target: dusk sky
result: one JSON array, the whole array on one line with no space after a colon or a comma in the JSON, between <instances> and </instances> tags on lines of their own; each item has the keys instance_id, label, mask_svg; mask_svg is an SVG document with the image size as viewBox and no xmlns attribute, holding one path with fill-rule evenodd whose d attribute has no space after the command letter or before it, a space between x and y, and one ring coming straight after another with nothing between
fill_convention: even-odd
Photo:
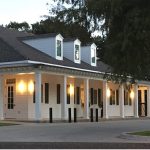
<instances>
[{"instance_id":1,"label":"dusk sky","mask_svg":"<svg viewBox=\"0 0 150 150\"><path fill-rule=\"evenodd\" d=\"M0 0L0 25L4 24L4 25L9 23L11 21L21 22L26 21L31 24L32 23L36 23L34 22L39 21L43 18L39 17L43 15L48 15L48 7L46 5L47 2L51 3L53 1L51 0Z\"/></svg>"}]
</instances>

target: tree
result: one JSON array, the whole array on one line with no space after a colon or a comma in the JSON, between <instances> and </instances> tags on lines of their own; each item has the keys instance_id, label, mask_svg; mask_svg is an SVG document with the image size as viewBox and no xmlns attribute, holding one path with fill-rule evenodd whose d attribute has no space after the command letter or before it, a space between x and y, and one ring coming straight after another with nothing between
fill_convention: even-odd
<instances>
[{"instance_id":1,"label":"tree","mask_svg":"<svg viewBox=\"0 0 150 150\"><path fill-rule=\"evenodd\" d=\"M116 74L124 79L128 76L132 76L134 80L135 79L139 79L150 80L150 37L150 1L148 0L99 0L95 1L91 0L86 0L83 6L80 0L72 0L72 7L68 9L64 9L57 12L56 19L63 21L67 24L75 23L85 27L87 30L92 32L99 29L102 33L103 45L102 50L103 48L103 60L114 68L114 74ZM58 0L63 2L66 0Z\"/></svg>"},{"instance_id":2,"label":"tree","mask_svg":"<svg viewBox=\"0 0 150 150\"><path fill-rule=\"evenodd\" d=\"M11 22L7 25L6 26L7 28L16 29L16 30L29 32L30 31L30 27L28 23L26 22L19 23L17 22Z\"/></svg>"}]
</instances>

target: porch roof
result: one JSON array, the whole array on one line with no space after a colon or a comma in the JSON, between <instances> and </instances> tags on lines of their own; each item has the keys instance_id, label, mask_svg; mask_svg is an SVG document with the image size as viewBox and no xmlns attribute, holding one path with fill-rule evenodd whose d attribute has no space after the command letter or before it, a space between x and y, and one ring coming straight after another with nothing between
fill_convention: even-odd
<instances>
[{"instance_id":1,"label":"porch roof","mask_svg":"<svg viewBox=\"0 0 150 150\"><path fill-rule=\"evenodd\" d=\"M28 33L22 32L16 31L18 30L9 29L2 27L0 27L0 64L7 62L9 65L9 62L22 61L28 60L38 62L50 64L54 64L68 67L72 67L76 68L89 70L89 72L92 71L97 71L105 73L105 72L110 73L112 69L111 68L111 67L101 61L98 61L96 67L90 65L82 61L81 60L81 64L77 64L64 57L64 59L62 60L57 60L54 58L32 47L24 43L20 40L22 38L33 37L31 36L35 37L35 35ZM48 36L48 35L49 34L45 35ZM42 37L42 35L39 36ZM44 35L43 35L44 37L46 36ZM37 39L37 36L36 37Z\"/></svg>"}]
</instances>

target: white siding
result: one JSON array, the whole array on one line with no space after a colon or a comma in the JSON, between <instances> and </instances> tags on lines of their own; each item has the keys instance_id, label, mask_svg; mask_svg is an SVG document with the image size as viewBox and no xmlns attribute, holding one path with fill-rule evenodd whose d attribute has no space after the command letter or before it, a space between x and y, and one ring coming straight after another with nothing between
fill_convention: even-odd
<instances>
[{"instance_id":1,"label":"white siding","mask_svg":"<svg viewBox=\"0 0 150 150\"><path fill-rule=\"evenodd\" d=\"M91 47L89 46L82 46L81 49L81 60L91 65Z\"/></svg>"},{"instance_id":2,"label":"white siding","mask_svg":"<svg viewBox=\"0 0 150 150\"><path fill-rule=\"evenodd\" d=\"M39 50L40 51L41 51L55 58L56 58L56 40L55 40L56 38L55 37L49 38L51 37L47 38L33 39L28 40L24 40L23 42Z\"/></svg>"},{"instance_id":3,"label":"white siding","mask_svg":"<svg viewBox=\"0 0 150 150\"><path fill-rule=\"evenodd\" d=\"M64 57L65 57L72 61L74 60L74 41L70 42L65 42L63 43L64 49L63 47L64 51Z\"/></svg>"}]
</instances>

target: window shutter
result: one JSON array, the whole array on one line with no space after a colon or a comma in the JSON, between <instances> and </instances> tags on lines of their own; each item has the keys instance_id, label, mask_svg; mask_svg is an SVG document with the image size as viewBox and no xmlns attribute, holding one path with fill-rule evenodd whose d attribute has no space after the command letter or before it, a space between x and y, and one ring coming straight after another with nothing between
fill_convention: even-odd
<instances>
[{"instance_id":1,"label":"window shutter","mask_svg":"<svg viewBox=\"0 0 150 150\"><path fill-rule=\"evenodd\" d=\"M114 104L113 103L112 90L111 88L110 90L110 105Z\"/></svg>"},{"instance_id":2,"label":"window shutter","mask_svg":"<svg viewBox=\"0 0 150 150\"><path fill-rule=\"evenodd\" d=\"M120 91L116 90L116 105L119 105L119 92Z\"/></svg>"},{"instance_id":3,"label":"window shutter","mask_svg":"<svg viewBox=\"0 0 150 150\"><path fill-rule=\"evenodd\" d=\"M59 83L58 85L57 83L57 104L60 104L60 88L61 88Z\"/></svg>"},{"instance_id":4,"label":"window shutter","mask_svg":"<svg viewBox=\"0 0 150 150\"><path fill-rule=\"evenodd\" d=\"M93 99L94 93L93 92L93 88L91 88L91 105L93 105Z\"/></svg>"},{"instance_id":5,"label":"window shutter","mask_svg":"<svg viewBox=\"0 0 150 150\"><path fill-rule=\"evenodd\" d=\"M98 106L101 107L102 103L102 98L101 93L102 95L101 90L102 89L98 89Z\"/></svg>"},{"instance_id":6,"label":"window shutter","mask_svg":"<svg viewBox=\"0 0 150 150\"><path fill-rule=\"evenodd\" d=\"M48 104L49 102L49 83L45 83L45 103Z\"/></svg>"},{"instance_id":7,"label":"window shutter","mask_svg":"<svg viewBox=\"0 0 150 150\"><path fill-rule=\"evenodd\" d=\"M80 104L80 87L77 87L77 104Z\"/></svg>"},{"instance_id":8,"label":"window shutter","mask_svg":"<svg viewBox=\"0 0 150 150\"><path fill-rule=\"evenodd\" d=\"M67 104L70 104L70 85L67 85Z\"/></svg>"},{"instance_id":9,"label":"window shutter","mask_svg":"<svg viewBox=\"0 0 150 150\"><path fill-rule=\"evenodd\" d=\"M43 84L41 84L41 103L43 103Z\"/></svg>"},{"instance_id":10,"label":"window shutter","mask_svg":"<svg viewBox=\"0 0 150 150\"><path fill-rule=\"evenodd\" d=\"M34 81L34 85L33 98L33 103L35 103L35 83Z\"/></svg>"}]
</instances>

